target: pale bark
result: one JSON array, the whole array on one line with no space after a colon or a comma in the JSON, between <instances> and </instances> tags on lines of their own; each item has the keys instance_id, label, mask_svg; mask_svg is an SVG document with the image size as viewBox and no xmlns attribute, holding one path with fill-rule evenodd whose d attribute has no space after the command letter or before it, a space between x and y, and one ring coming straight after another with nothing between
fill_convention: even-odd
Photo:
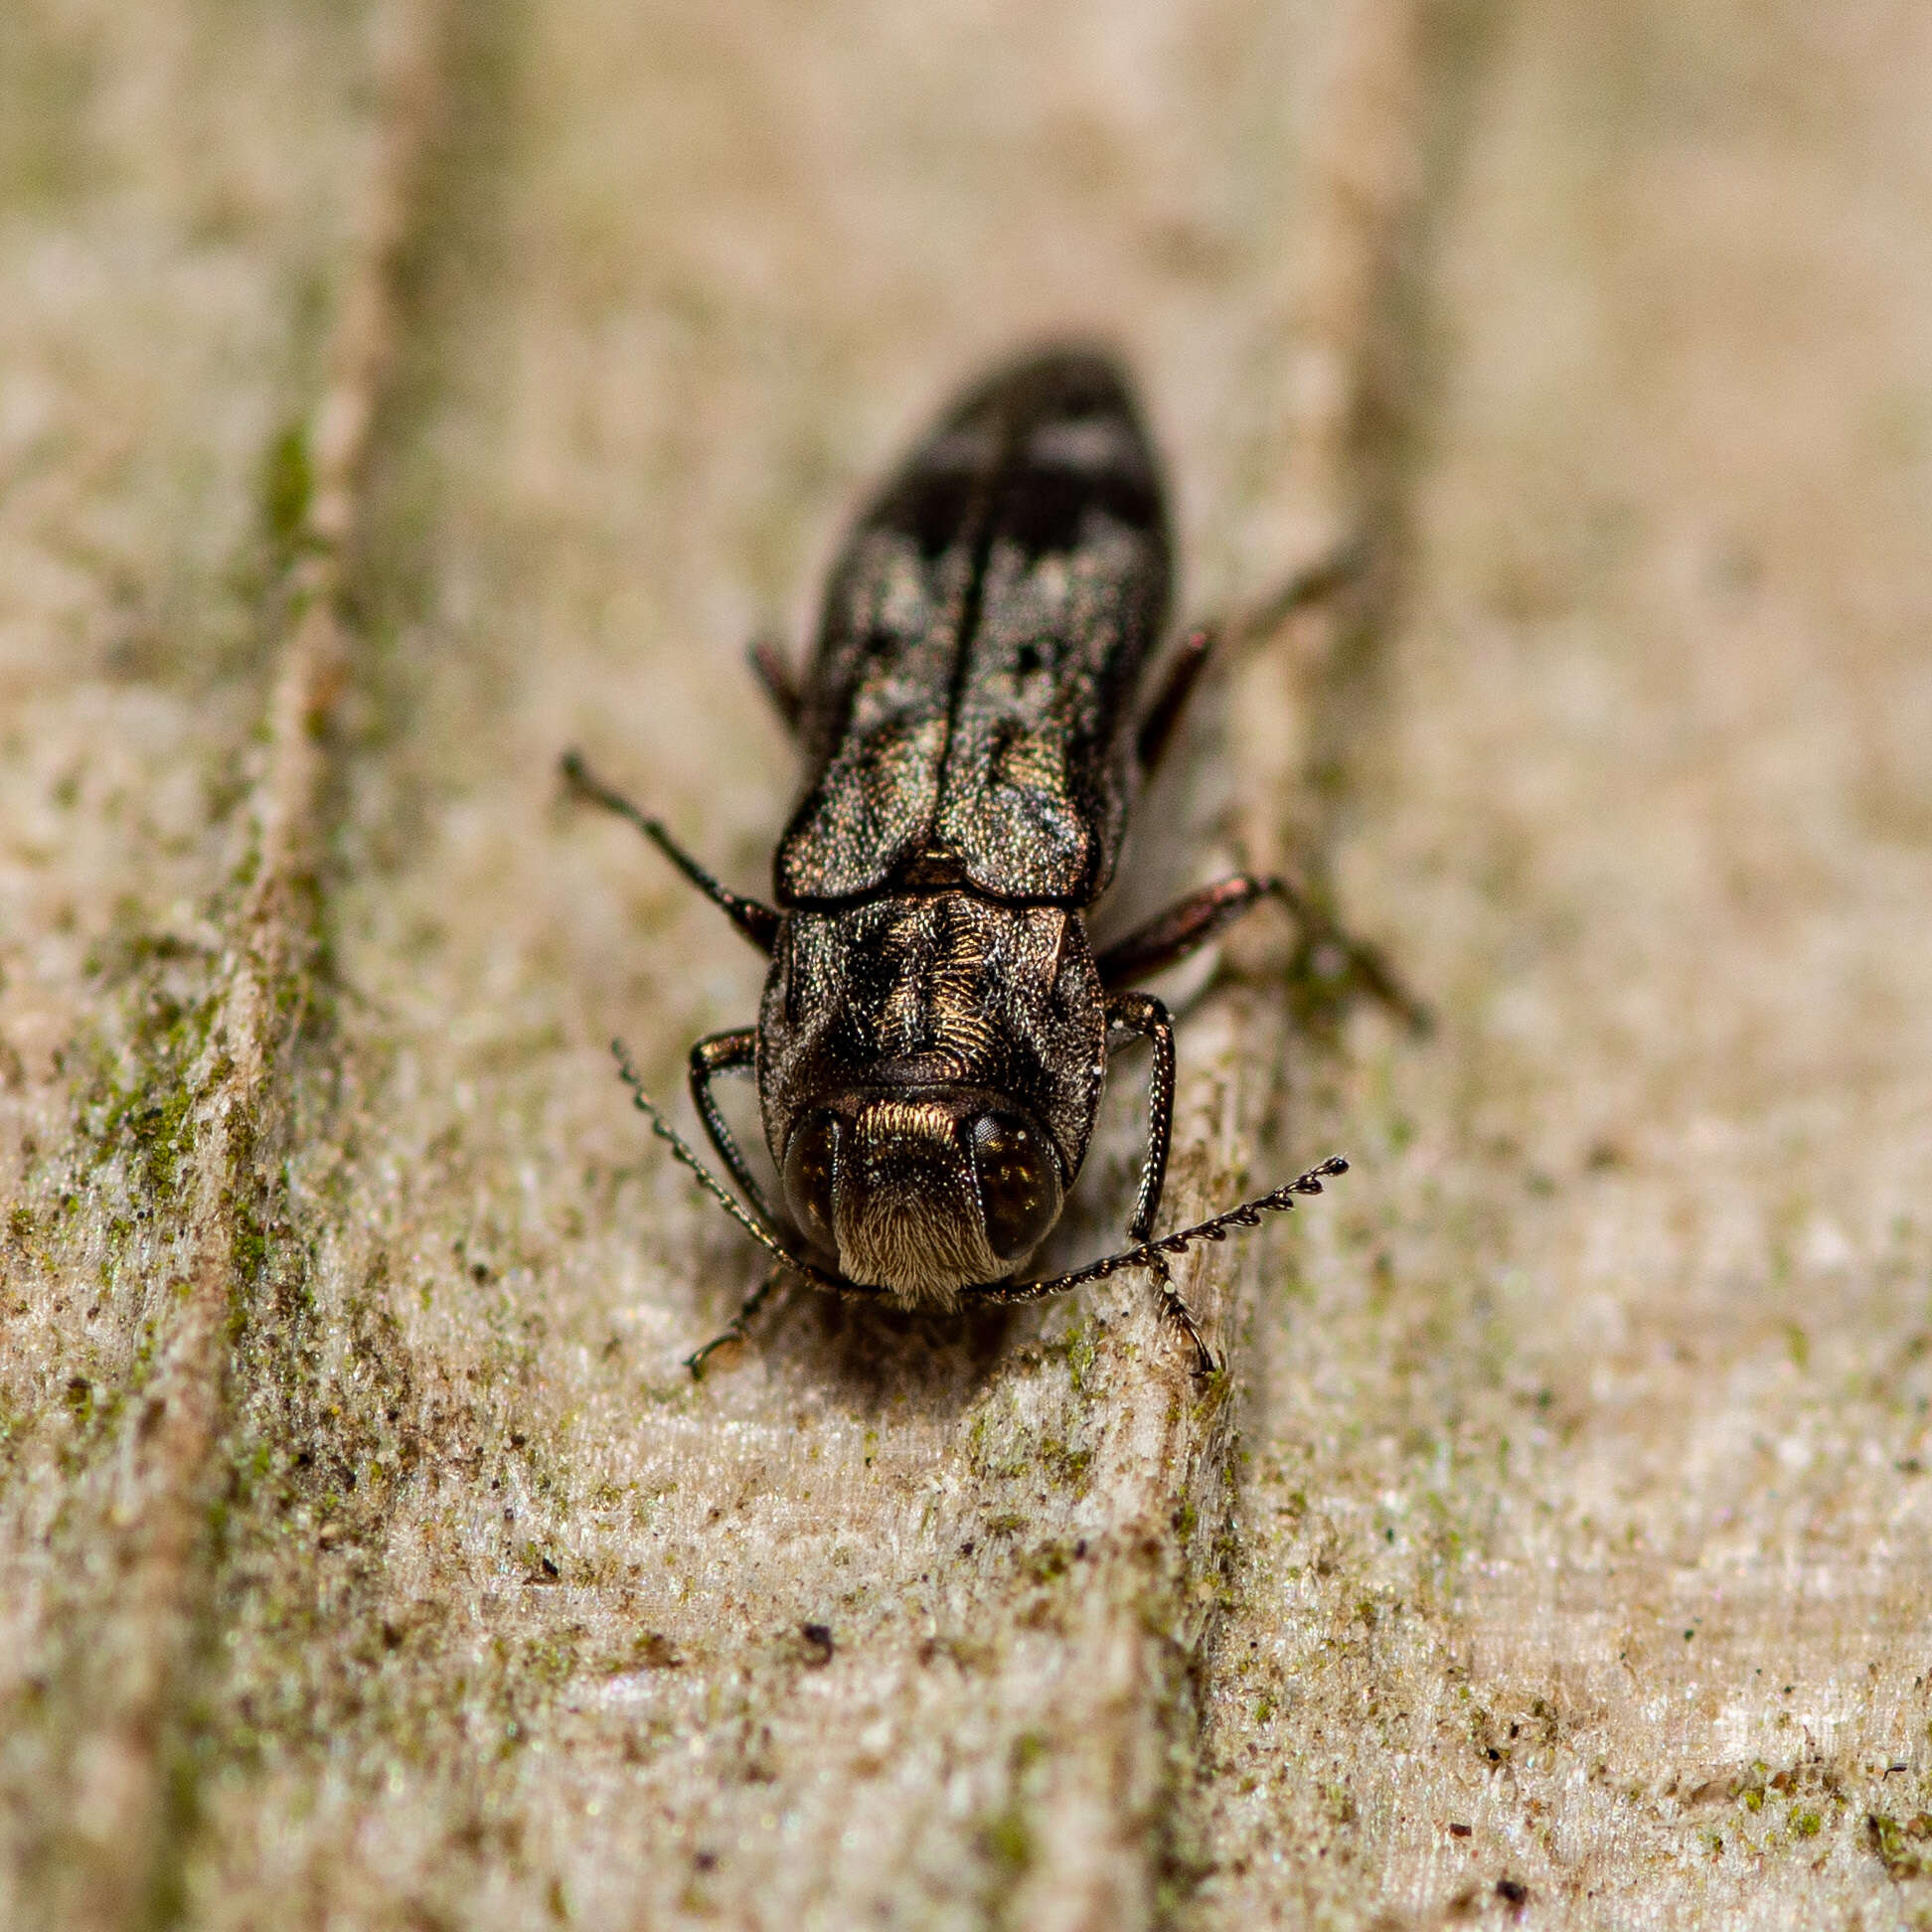
<instances>
[{"instance_id":1,"label":"pale bark","mask_svg":"<svg viewBox=\"0 0 1932 1932\"><path fill-rule=\"evenodd\" d=\"M1523 1909L1548 1924L1888 1922L1926 1905L1927 1220L1927 322L1932 45L1918 9L1873 4L1812 23L1736 7L1192 3L1145 11L397 1L367 10L27 4L0 80L0 666L5 706L0 1052L8 1193L0 1387L0 1923L31 1925L1358 1925ZM1138 373L1177 483L1190 614L1232 611L1346 534L1370 529L1376 563L1352 594L1230 654L1143 812L1117 922L1236 860L1301 868L1438 1009L1433 1041L1324 999L1270 913L1189 984L1171 1225L1342 1148L1358 1170L1286 1227L1180 1271L1235 1372L1204 1389L1136 1277L1009 1322L918 1323L796 1296L702 1386L678 1366L759 1277L758 1258L649 1139L604 1050L620 1033L668 1098L692 1038L754 1014L759 962L634 836L564 803L555 762L574 742L735 884L757 889L794 782L785 739L738 664L754 625L801 643L840 519L953 386L1030 341L1074 333L1114 341ZM1059 1254L1116 1244L1136 1143L1129 1058Z\"/></svg>"}]
</instances>

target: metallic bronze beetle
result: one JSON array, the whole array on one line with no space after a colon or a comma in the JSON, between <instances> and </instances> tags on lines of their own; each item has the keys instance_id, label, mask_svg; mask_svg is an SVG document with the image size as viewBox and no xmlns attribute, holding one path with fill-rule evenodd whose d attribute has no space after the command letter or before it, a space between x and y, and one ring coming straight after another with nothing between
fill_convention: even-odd
<instances>
[{"instance_id":1,"label":"metallic bronze beetle","mask_svg":"<svg viewBox=\"0 0 1932 1932\"><path fill-rule=\"evenodd\" d=\"M564 770L578 792L630 819L772 959L757 1025L704 1039L691 1052L691 1095L741 1202L706 1171L626 1070L638 1102L687 1166L781 1263L720 1342L736 1335L786 1269L829 1289L916 1306L1031 1300L1134 1265L1148 1268L1206 1370L1213 1361L1168 1277L1166 1257L1289 1205L1347 1166L1334 1159L1268 1196L1152 1241L1167 1162L1174 1083L1174 1032L1165 1007L1130 984L1189 954L1265 895L1310 915L1287 881L1239 875L1206 887L1097 954L1084 919L1113 880L1131 800L1162 751L1212 641L1205 630L1185 640L1150 705L1136 703L1168 614L1172 542L1155 453L1121 373L1102 355L1067 349L1004 369L960 400L852 531L826 593L815 652L801 679L767 646L753 664L803 751L807 782L774 859L774 907L732 893L570 753ZM1054 1225L1091 1141L1112 1040L1143 1037L1152 1048L1146 1157L1124 1253L1041 1282L1013 1279ZM755 1071L765 1137L783 1183L782 1210L750 1172L711 1090L718 1073ZM1324 588L1334 570L1310 574L1299 593ZM1350 948L1374 982L1372 956Z\"/></svg>"}]
</instances>

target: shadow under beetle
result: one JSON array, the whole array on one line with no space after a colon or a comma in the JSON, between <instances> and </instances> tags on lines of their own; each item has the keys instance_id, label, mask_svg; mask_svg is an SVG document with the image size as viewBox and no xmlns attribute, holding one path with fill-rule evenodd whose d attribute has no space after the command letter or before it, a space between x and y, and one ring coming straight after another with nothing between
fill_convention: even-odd
<instances>
[{"instance_id":1,"label":"shadow under beetle","mask_svg":"<svg viewBox=\"0 0 1932 1932\"><path fill-rule=\"evenodd\" d=\"M1336 1157L1269 1195L1153 1240L1168 1159L1176 1057L1167 1008L1131 983L1182 959L1266 895L1336 940L1287 880L1239 875L1207 886L1096 954L1084 918L1113 881L1131 799L1162 753L1213 640L1205 629L1187 637L1149 705L1136 702L1168 613L1172 546L1157 459L1122 374L1101 354L1060 349L1007 367L961 399L858 522L832 571L812 660L799 678L769 646L754 647L753 665L804 754L808 781L774 858L774 907L730 891L570 752L563 770L577 792L634 823L771 961L757 1025L708 1037L691 1049L690 1091L714 1147L743 1199L735 1199L671 1128L617 1052L636 1101L677 1156L779 1262L724 1334L689 1360L695 1373L714 1348L736 1337L787 1271L832 1291L914 1307L1027 1302L1132 1267L1146 1268L1206 1373L1214 1361L1169 1277L1168 1257L1290 1207L1348 1165ZM1124 1252L1044 1281L1013 1279L1057 1221L1094 1128L1112 1040L1143 1037L1152 1049L1145 1159ZM717 1074L754 1071L765 1135L784 1187L782 1210L752 1175L712 1091ZM1336 580L1336 564L1310 573L1273 602L1274 617ZM1401 1004L1369 950L1340 942L1367 985Z\"/></svg>"}]
</instances>

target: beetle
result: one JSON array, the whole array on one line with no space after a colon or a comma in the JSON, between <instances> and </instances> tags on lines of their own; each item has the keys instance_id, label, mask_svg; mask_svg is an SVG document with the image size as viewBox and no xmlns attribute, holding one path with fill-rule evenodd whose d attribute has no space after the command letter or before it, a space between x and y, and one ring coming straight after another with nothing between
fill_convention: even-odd
<instances>
[{"instance_id":1,"label":"beetle","mask_svg":"<svg viewBox=\"0 0 1932 1932\"><path fill-rule=\"evenodd\" d=\"M938 1309L1038 1299L1131 1266L1145 1269L1206 1373L1215 1363L1169 1275L1168 1258L1313 1194L1348 1165L1335 1157L1273 1193L1155 1240L1168 1158L1175 1082L1174 1026L1165 1005L1133 983L1187 956L1263 898L1280 900L1309 929L1338 937L1286 877L1238 874L1198 890L1100 951L1085 919L1115 878L1132 798L1159 760L1213 642L1207 628L1185 638L1148 704L1140 696L1166 624L1173 566L1167 500L1153 447L1125 376L1104 352L1064 346L1018 360L961 396L861 516L834 564L810 663L799 676L770 645L753 646L753 667L804 755L805 785L774 856L772 904L734 893L571 751L562 767L575 793L628 819L771 960L757 1023L700 1040L689 1056L690 1094L735 1197L677 1135L616 1046L621 1070L655 1131L778 1263L724 1335L687 1360L693 1371L745 1326L787 1271L838 1293ZM1145 1151L1124 1252L1045 1280L1016 1279L1054 1225L1090 1145L1112 1045L1133 1038L1151 1046ZM721 1074L754 1075L765 1137L783 1189L775 1203L749 1167L713 1090ZM1273 603L1271 619L1330 586L1347 564L1338 561L1309 571ZM1340 942L1372 988L1389 984L1370 949Z\"/></svg>"}]
</instances>

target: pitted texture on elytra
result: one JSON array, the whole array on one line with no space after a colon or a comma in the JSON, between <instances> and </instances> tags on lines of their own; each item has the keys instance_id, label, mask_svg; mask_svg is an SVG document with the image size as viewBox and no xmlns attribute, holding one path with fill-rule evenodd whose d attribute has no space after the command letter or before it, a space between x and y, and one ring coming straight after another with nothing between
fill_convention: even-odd
<instances>
[{"instance_id":1,"label":"pitted texture on elytra","mask_svg":"<svg viewBox=\"0 0 1932 1932\"><path fill-rule=\"evenodd\" d=\"M1131 790L1129 703L1164 622L1171 571L1166 517L1155 459L1124 382L1102 357L1070 351L1025 363L976 390L908 462L860 524L829 587L801 724L810 780L775 862L780 904L844 899L886 886L928 854L951 862L966 882L992 896L1086 905L1110 883Z\"/></svg>"}]
</instances>

